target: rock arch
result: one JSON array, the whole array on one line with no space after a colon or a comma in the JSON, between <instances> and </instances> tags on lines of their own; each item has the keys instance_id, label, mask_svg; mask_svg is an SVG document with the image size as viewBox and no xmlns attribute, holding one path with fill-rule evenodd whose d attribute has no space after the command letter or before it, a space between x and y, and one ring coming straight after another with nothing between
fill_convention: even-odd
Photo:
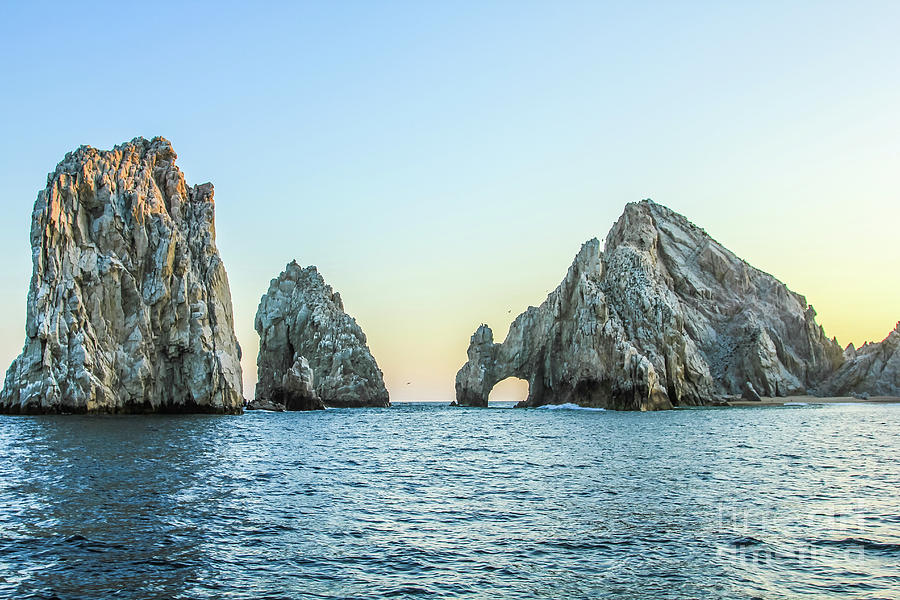
<instances>
[{"instance_id":1,"label":"rock arch","mask_svg":"<svg viewBox=\"0 0 900 600\"><path fill-rule=\"evenodd\" d=\"M461 406L486 407L492 390L496 384L511 377L521 379L527 382L529 391L526 400L520 403L521 406L530 406L539 404L541 383L536 376L536 372L524 364L516 364L517 353L511 357L509 352L504 350L504 344L494 344L492 330L488 325L482 324L471 337L468 352L468 361L459 372L456 379L456 391L457 403Z\"/></svg>"},{"instance_id":2,"label":"rock arch","mask_svg":"<svg viewBox=\"0 0 900 600\"><path fill-rule=\"evenodd\" d=\"M470 338L467 361L456 375L456 398L459 405L485 406L492 386L510 375L529 381L529 396L522 406L566 403L626 410L653 410L712 403L739 392L746 381L766 395L788 395L814 389L844 361L836 341L827 339L807 301L772 276L751 267L682 216L649 200L630 204L608 234L603 248L596 238L584 243L562 282L539 307L530 307L515 319L503 344L494 343L492 330L483 323Z\"/></svg>"},{"instance_id":3,"label":"rock arch","mask_svg":"<svg viewBox=\"0 0 900 600\"><path fill-rule=\"evenodd\" d=\"M519 378L514 376L510 376L497 382L489 392L488 404L495 404L498 402L512 402L516 404L524 403L527 399L529 387L527 380Z\"/></svg>"}]
</instances>

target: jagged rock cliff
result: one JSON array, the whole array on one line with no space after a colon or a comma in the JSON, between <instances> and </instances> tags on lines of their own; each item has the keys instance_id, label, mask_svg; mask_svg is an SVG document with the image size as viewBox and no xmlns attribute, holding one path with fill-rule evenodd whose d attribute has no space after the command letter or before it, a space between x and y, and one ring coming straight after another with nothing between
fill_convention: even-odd
<instances>
[{"instance_id":1,"label":"jagged rock cliff","mask_svg":"<svg viewBox=\"0 0 900 600\"><path fill-rule=\"evenodd\" d=\"M467 361L456 377L457 402L461 405L485 406L492 386L511 375L529 381L529 394L524 406L571 402L582 405L631 410L651 410L710 403L726 395L737 395L748 381L761 395L772 396L803 393L819 384L843 362L842 352L836 341L826 338L806 300L769 275L751 267L682 216L649 200L630 204L608 234L603 251L597 238L585 243L559 287L538 307L531 307L514 321L503 344L494 343L491 329L483 324L471 338Z\"/></svg>"},{"instance_id":2,"label":"jagged rock cliff","mask_svg":"<svg viewBox=\"0 0 900 600\"><path fill-rule=\"evenodd\" d=\"M886 396L900 396L900 321L897 326L883 341L876 343L868 343L856 350L851 343L844 352L845 362L822 386L823 393L834 396L852 395Z\"/></svg>"},{"instance_id":3,"label":"jagged rock cliff","mask_svg":"<svg viewBox=\"0 0 900 600\"><path fill-rule=\"evenodd\" d=\"M354 319L345 313L340 295L331 288L313 266L302 268L293 260L278 277L272 280L268 291L261 299L255 321L255 328L260 336L260 348L257 362L258 376L255 402L279 402L290 408L293 403L298 409L319 408L297 386L288 386L286 375L293 365L308 361L315 395L324 405L335 407L389 406L389 396L383 381L383 376L366 344L366 337Z\"/></svg>"},{"instance_id":4,"label":"jagged rock cliff","mask_svg":"<svg viewBox=\"0 0 900 600\"><path fill-rule=\"evenodd\" d=\"M234 334L231 297L226 273L215 245L213 185L188 186L175 163L176 154L168 140L137 138L106 152L85 146L69 154L48 177L47 188L39 193L32 216L31 237L33 272L27 300L26 339L23 352L10 366L0 398L0 411L10 413L242 412L240 349Z\"/></svg>"}]
</instances>

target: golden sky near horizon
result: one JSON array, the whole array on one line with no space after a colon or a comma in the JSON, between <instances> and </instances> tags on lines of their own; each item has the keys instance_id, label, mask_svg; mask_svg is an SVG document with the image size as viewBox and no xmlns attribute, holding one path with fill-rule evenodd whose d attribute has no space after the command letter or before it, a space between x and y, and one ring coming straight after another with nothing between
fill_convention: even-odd
<instances>
[{"instance_id":1,"label":"golden sky near horizon","mask_svg":"<svg viewBox=\"0 0 900 600\"><path fill-rule=\"evenodd\" d=\"M900 2L832 3L798 1L787 4L701 3L516 3L378 3L354 5L299 3L255 7L178 5L178 27L172 27L170 12L123 5L111 12L77 6L51 13L27 2L9 6L0 26L4 94L0 94L0 180L2 187L0 298L0 362L4 368L21 351L31 258L28 232L33 201L56 163L82 143L105 149L139 135L171 139L189 184L215 183L217 243L230 277L247 397L253 396L257 339L252 322L260 297L289 260L316 265L364 329L394 400L449 400L472 331L486 321L501 342L512 319L557 286L584 240L604 237L627 203L648 197L683 214L740 257L808 297L828 335L843 344L882 340L900 319L900 244L895 233L900 219ZM76 47L80 56L103 57L99 75L61 66ZM151 51L135 45L135 40L154 40Z\"/></svg>"}]
</instances>

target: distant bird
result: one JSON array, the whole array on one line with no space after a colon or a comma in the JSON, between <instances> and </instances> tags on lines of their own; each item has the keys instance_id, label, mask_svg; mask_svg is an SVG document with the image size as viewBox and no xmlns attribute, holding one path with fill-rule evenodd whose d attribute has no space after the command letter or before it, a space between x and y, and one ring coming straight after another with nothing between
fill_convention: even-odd
<instances>
[{"instance_id":1,"label":"distant bird","mask_svg":"<svg viewBox=\"0 0 900 600\"><path fill-rule=\"evenodd\" d=\"M406 385L410 385L411 383L412 382L407 382Z\"/></svg>"}]
</instances>

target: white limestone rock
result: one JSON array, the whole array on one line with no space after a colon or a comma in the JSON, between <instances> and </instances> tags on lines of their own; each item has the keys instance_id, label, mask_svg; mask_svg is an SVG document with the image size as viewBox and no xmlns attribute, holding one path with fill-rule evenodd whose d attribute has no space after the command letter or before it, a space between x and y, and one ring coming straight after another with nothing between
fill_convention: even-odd
<instances>
[{"instance_id":1,"label":"white limestone rock","mask_svg":"<svg viewBox=\"0 0 900 600\"><path fill-rule=\"evenodd\" d=\"M31 237L33 272L27 300L26 339L23 352L10 366L0 398L0 411L8 413L86 413L183 412L240 413L243 399L239 346L234 333L231 299L227 276L215 244L213 186L209 183L189 188L175 162L176 154L168 140L137 138L104 152L85 145L67 156L48 177L47 188L39 193L32 216Z\"/></svg>"},{"instance_id":2,"label":"white limestone rock","mask_svg":"<svg viewBox=\"0 0 900 600\"><path fill-rule=\"evenodd\" d=\"M822 386L822 392L827 395L836 396L853 395L859 397L884 396L900 397L900 321L894 329L882 342L865 344L856 350L851 343L844 353L846 361Z\"/></svg>"},{"instance_id":3,"label":"white limestone rock","mask_svg":"<svg viewBox=\"0 0 900 600\"><path fill-rule=\"evenodd\" d=\"M529 381L529 395L523 406L562 403L630 410L650 410L715 403L724 397L739 394L746 381L764 396L779 396L805 392L835 370L844 359L836 342L826 338L806 300L773 277L748 265L682 216L647 200L630 204L608 234L603 252L597 239L586 241L559 287L538 307L530 307L514 321L503 344L494 344L491 330L483 324L469 341L468 360L456 376L457 404L485 406L492 386L511 375Z\"/></svg>"},{"instance_id":4,"label":"white limestone rock","mask_svg":"<svg viewBox=\"0 0 900 600\"><path fill-rule=\"evenodd\" d=\"M271 281L268 291L260 300L254 326L260 337L256 401L272 400L283 403L290 410L290 402L283 401L303 389L304 371L311 369L310 380L316 396L326 407L386 407L390 404L382 373L368 347L366 337L354 319L345 313L340 295L327 285L314 266L302 268L293 260L279 276ZM288 375L293 368L296 375Z\"/></svg>"}]
</instances>

